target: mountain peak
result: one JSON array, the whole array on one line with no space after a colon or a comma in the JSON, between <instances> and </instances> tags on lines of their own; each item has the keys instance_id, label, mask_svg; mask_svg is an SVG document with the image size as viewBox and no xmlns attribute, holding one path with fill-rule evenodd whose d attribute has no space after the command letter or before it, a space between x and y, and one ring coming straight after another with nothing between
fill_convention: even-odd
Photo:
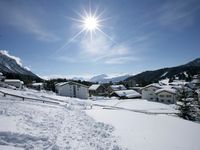
<instances>
[{"instance_id":1,"label":"mountain peak","mask_svg":"<svg viewBox=\"0 0 200 150\"><path fill-rule=\"evenodd\" d=\"M32 78L32 79L36 80L34 79L40 79L39 77L27 69L23 67L21 63L21 59L19 57L13 56L8 53L8 51L4 50L0 50L0 72L2 72L6 77L13 78L21 78L23 81L23 77L27 79L27 80Z\"/></svg>"}]
</instances>

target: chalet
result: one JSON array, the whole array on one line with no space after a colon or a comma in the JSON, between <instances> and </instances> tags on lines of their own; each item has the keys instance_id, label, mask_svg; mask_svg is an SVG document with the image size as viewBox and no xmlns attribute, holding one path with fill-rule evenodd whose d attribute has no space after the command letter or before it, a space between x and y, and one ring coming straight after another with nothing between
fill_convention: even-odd
<instances>
[{"instance_id":1,"label":"chalet","mask_svg":"<svg viewBox=\"0 0 200 150\"><path fill-rule=\"evenodd\" d=\"M158 102L162 102L172 104L176 103L177 99L177 92L176 90L171 88L172 89L168 88L164 88L162 89L157 89L159 90L155 91L156 96L157 94L157 100Z\"/></svg>"},{"instance_id":2,"label":"chalet","mask_svg":"<svg viewBox=\"0 0 200 150\"><path fill-rule=\"evenodd\" d=\"M89 96L89 89L88 91L89 87L87 86L76 82L70 81L66 82L58 83L55 85L56 90L58 94L58 95L70 97L74 97L83 99L87 99Z\"/></svg>"},{"instance_id":3,"label":"chalet","mask_svg":"<svg viewBox=\"0 0 200 150\"><path fill-rule=\"evenodd\" d=\"M109 93L111 93L115 91L123 90L127 90L127 88L123 85L112 85L107 88L107 89Z\"/></svg>"},{"instance_id":4,"label":"chalet","mask_svg":"<svg viewBox=\"0 0 200 150\"><path fill-rule=\"evenodd\" d=\"M99 84L94 84L90 86L89 89L89 93L90 97L93 96L106 96L107 95L107 91L105 87L103 85Z\"/></svg>"},{"instance_id":5,"label":"chalet","mask_svg":"<svg viewBox=\"0 0 200 150\"><path fill-rule=\"evenodd\" d=\"M113 91L111 94L111 96L119 97L121 99L128 99L141 98L141 94L140 94L137 92L133 90L121 90L117 91Z\"/></svg>"},{"instance_id":6,"label":"chalet","mask_svg":"<svg viewBox=\"0 0 200 150\"><path fill-rule=\"evenodd\" d=\"M7 84L15 87L21 89L23 88L24 82L20 80L16 79L6 79L3 81Z\"/></svg>"},{"instance_id":7,"label":"chalet","mask_svg":"<svg viewBox=\"0 0 200 150\"><path fill-rule=\"evenodd\" d=\"M160 85L161 84L154 83L149 85L148 85L143 88L142 89L142 99L152 100L153 101L157 101L157 95L155 94L155 90L156 91L162 88Z\"/></svg>"}]
</instances>

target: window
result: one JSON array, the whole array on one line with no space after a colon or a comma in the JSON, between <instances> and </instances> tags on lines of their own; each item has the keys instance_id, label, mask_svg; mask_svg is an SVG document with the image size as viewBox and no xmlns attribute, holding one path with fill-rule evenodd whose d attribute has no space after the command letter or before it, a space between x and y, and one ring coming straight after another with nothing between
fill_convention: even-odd
<instances>
[{"instance_id":1,"label":"window","mask_svg":"<svg viewBox=\"0 0 200 150\"><path fill-rule=\"evenodd\" d=\"M171 101L169 100L166 101L169 103L171 103Z\"/></svg>"},{"instance_id":2,"label":"window","mask_svg":"<svg viewBox=\"0 0 200 150\"><path fill-rule=\"evenodd\" d=\"M163 98L162 100L161 98L161 102L164 102Z\"/></svg>"},{"instance_id":3,"label":"window","mask_svg":"<svg viewBox=\"0 0 200 150\"><path fill-rule=\"evenodd\" d=\"M173 96L169 95L166 95L166 97L171 98Z\"/></svg>"},{"instance_id":4,"label":"window","mask_svg":"<svg viewBox=\"0 0 200 150\"><path fill-rule=\"evenodd\" d=\"M165 96L161 94L160 97L164 97Z\"/></svg>"}]
</instances>

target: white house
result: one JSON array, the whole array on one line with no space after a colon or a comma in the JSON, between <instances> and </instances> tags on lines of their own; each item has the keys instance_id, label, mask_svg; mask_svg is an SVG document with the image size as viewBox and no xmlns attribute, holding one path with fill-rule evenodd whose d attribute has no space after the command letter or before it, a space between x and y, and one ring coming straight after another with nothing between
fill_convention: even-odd
<instances>
[{"instance_id":1,"label":"white house","mask_svg":"<svg viewBox=\"0 0 200 150\"><path fill-rule=\"evenodd\" d=\"M173 104L176 103L177 99L177 93L175 89L165 88L161 89L157 89L159 90L155 91L156 96L157 94L157 101L160 102L169 103Z\"/></svg>"},{"instance_id":2,"label":"white house","mask_svg":"<svg viewBox=\"0 0 200 150\"><path fill-rule=\"evenodd\" d=\"M141 94L133 90L118 90L120 91L115 91L111 93L111 96L115 96L123 99L130 99L137 98L141 98Z\"/></svg>"},{"instance_id":3,"label":"white house","mask_svg":"<svg viewBox=\"0 0 200 150\"><path fill-rule=\"evenodd\" d=\"M62 96L73 97L84 99L87 99L89 97L89 93L88 89L89 87L85 85L71 81L67 82L58 83L54 86L57 86L55 87L58 94Z\"/></svg>"},{"instance_id":4,"label":"white house","mask_svg":"<svg viewBox=\"0 0 200 150\"><path fill-rule=\"evenodd\" d=\"M157 95L155 93L156 91L162 88L159 84L155 83L148 85L143 88L142 89L142 99L152 100L153 101L157 101Z\"/></svg>"},{"instance_id":5,"label":"white house","mask_svg":"<svg viewBox=\"0 0 200 150\"><path fill-rule=\"evenodd\" d=\"M24 82L20 80L16 79L5 79L4 82L9 85L13 86L20 89L23 88Z\"/></svg>"}]
</instances>

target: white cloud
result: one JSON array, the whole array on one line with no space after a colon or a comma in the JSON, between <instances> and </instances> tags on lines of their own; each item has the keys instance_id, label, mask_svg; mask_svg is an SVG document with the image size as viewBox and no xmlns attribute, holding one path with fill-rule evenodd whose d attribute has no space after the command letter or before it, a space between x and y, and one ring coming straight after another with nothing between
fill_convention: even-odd
<instances>
[{"instance_id":1,"label":"white cloud","mask_svg":"<svg viewBox=\"0 0 200 150\"><path fill-rule=\"evenodd\" d=\"M99 33L97 37L97 35L91 40L90 41L89 37L82 40L81 43L81 48L82 50L79 55L82 59L83 60L94 62L107 63L110 61L108 60L113 60L115 59L117 61L112 61L112 64L122 64L135 60L130 58L128 59L127 59L131 52L129 46L126 45L113 43L112 41L103 35L100 34L99 36ZM125 60L126 57L126 61L123 60ZM122 59L123 57L124 59Z\"/></svg>"},{"instance_id":2,"label":"white cloud","mask_svg":"<svg viewBox=\"0 0 200 150\"><path fill-rule=\"evenodd\" d=\"M0 50L0 53L7 56L8 57L15 60L17 64L21 66L22 67L21 59L20 58L9 54L10 53L6 50Z\"/></svg>"}]
</instances>

